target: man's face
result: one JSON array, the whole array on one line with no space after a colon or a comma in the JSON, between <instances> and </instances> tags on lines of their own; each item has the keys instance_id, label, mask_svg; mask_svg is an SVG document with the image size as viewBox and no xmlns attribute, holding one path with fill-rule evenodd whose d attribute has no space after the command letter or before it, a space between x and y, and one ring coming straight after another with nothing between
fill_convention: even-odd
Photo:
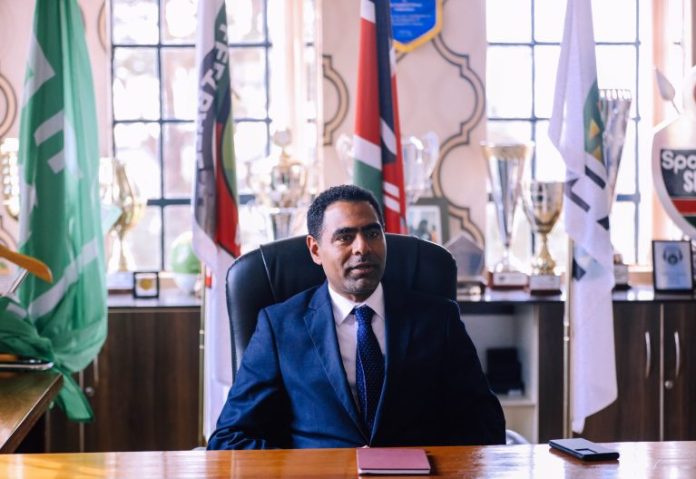
<instances>
[{"instance_id":1,"label":"man's face","mask_svg":"<svg viewBox=\"0 0 696 479\"><path fill-rule=\"evenodd\" d=\"M368 298L377 287L384 273L386 254L386 243L384 234L376 212L368 202L357 202L339 201L333 203L325 210L321 234L318 239L308 235L307 244L314 262L321 265L332 288L341 295L355 302L361 302Z\"/></svg>"}]
</instances>

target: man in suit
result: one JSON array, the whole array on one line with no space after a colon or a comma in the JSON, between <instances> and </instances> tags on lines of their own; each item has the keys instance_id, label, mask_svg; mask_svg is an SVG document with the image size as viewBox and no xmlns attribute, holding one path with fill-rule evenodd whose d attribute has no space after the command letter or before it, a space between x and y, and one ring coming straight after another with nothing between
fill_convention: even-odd
<instances>
[{"instance_id":1,"label":"man in suit","mask_svg":"<svg viewBox=\"0 0 696 479\"><path fill-rule=\"evenodd\" d=\"M343 185L323 191L309 207L307 244L313 261L322 266L328 281L260 312L256 330L246 350L236 379L207 448L212 449L304 448L505 443L504 418L500 404L488 386L472 342L461 322L457 303L444 298L397 290L382 282L387 252L380 206L369 192L353 185Z\"/></svg>"}]
</instances>

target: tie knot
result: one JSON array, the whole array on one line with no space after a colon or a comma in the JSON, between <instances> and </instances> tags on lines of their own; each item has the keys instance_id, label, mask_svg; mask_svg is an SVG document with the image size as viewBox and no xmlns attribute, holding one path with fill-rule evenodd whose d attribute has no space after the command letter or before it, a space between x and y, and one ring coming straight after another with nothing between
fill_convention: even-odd
<instances>
[{"instance_id":1,"label":"tie knot","mask_svg":"<svg viewBox=\"0 0 696 479\"><path fill-rule=\"evenodd\" d=\"M370 324L373 316L374 312L369 306L363 305L364 306L354 308L354 313L357 321L361 324Z\"/></svg>"}]
</instances>

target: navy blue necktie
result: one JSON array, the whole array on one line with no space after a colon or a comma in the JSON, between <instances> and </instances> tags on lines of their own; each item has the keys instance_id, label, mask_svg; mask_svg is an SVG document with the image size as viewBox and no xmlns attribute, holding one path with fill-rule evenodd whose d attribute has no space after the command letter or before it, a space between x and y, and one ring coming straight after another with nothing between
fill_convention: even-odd
<instances>
[{"instance_id":1,"label":"navy blue necktie","mask_svg":"<svg viewBox=\"0 0 696 479\"><path fill-rule=\"evenodd\" d=\"M384 361L379 344L371 326L371 322L374 312L368 305L353 309L358 324L356 364L356 385L361 415L370 435L373 428L376 410L380 398L384 377Z\"/></svg>"}]
</instances>

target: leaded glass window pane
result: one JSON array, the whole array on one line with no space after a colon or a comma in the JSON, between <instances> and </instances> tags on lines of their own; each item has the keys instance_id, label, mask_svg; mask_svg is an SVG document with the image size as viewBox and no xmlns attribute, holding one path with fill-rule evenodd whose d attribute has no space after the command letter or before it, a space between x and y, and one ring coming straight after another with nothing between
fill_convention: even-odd
<instances>
[{"instance_id":1,"label":"leaded glass window pane","mask_svg":"<svg viewBox=\"0 0 696 479\"><path fill-rule=\"evenodd\" d=\"M159 117L160 99L159 91L160 85L157 63L157 48L115 48L113 59L113 106L114 118L118 120L151 119L155 120Z\"/></svg>"},{"instance_id":2,"label":"leaded glass window pane","mask_svg":"<svg viewBox=\"0 0 696 479\"><path fill-rule=\"evenodd\" d=\"M500 47L490 46L488 50L486 81L488 112L488 117L529 117L532 112L532 63L531 48L523 46L515 47Z\"/></svg>"}]
</instances>

